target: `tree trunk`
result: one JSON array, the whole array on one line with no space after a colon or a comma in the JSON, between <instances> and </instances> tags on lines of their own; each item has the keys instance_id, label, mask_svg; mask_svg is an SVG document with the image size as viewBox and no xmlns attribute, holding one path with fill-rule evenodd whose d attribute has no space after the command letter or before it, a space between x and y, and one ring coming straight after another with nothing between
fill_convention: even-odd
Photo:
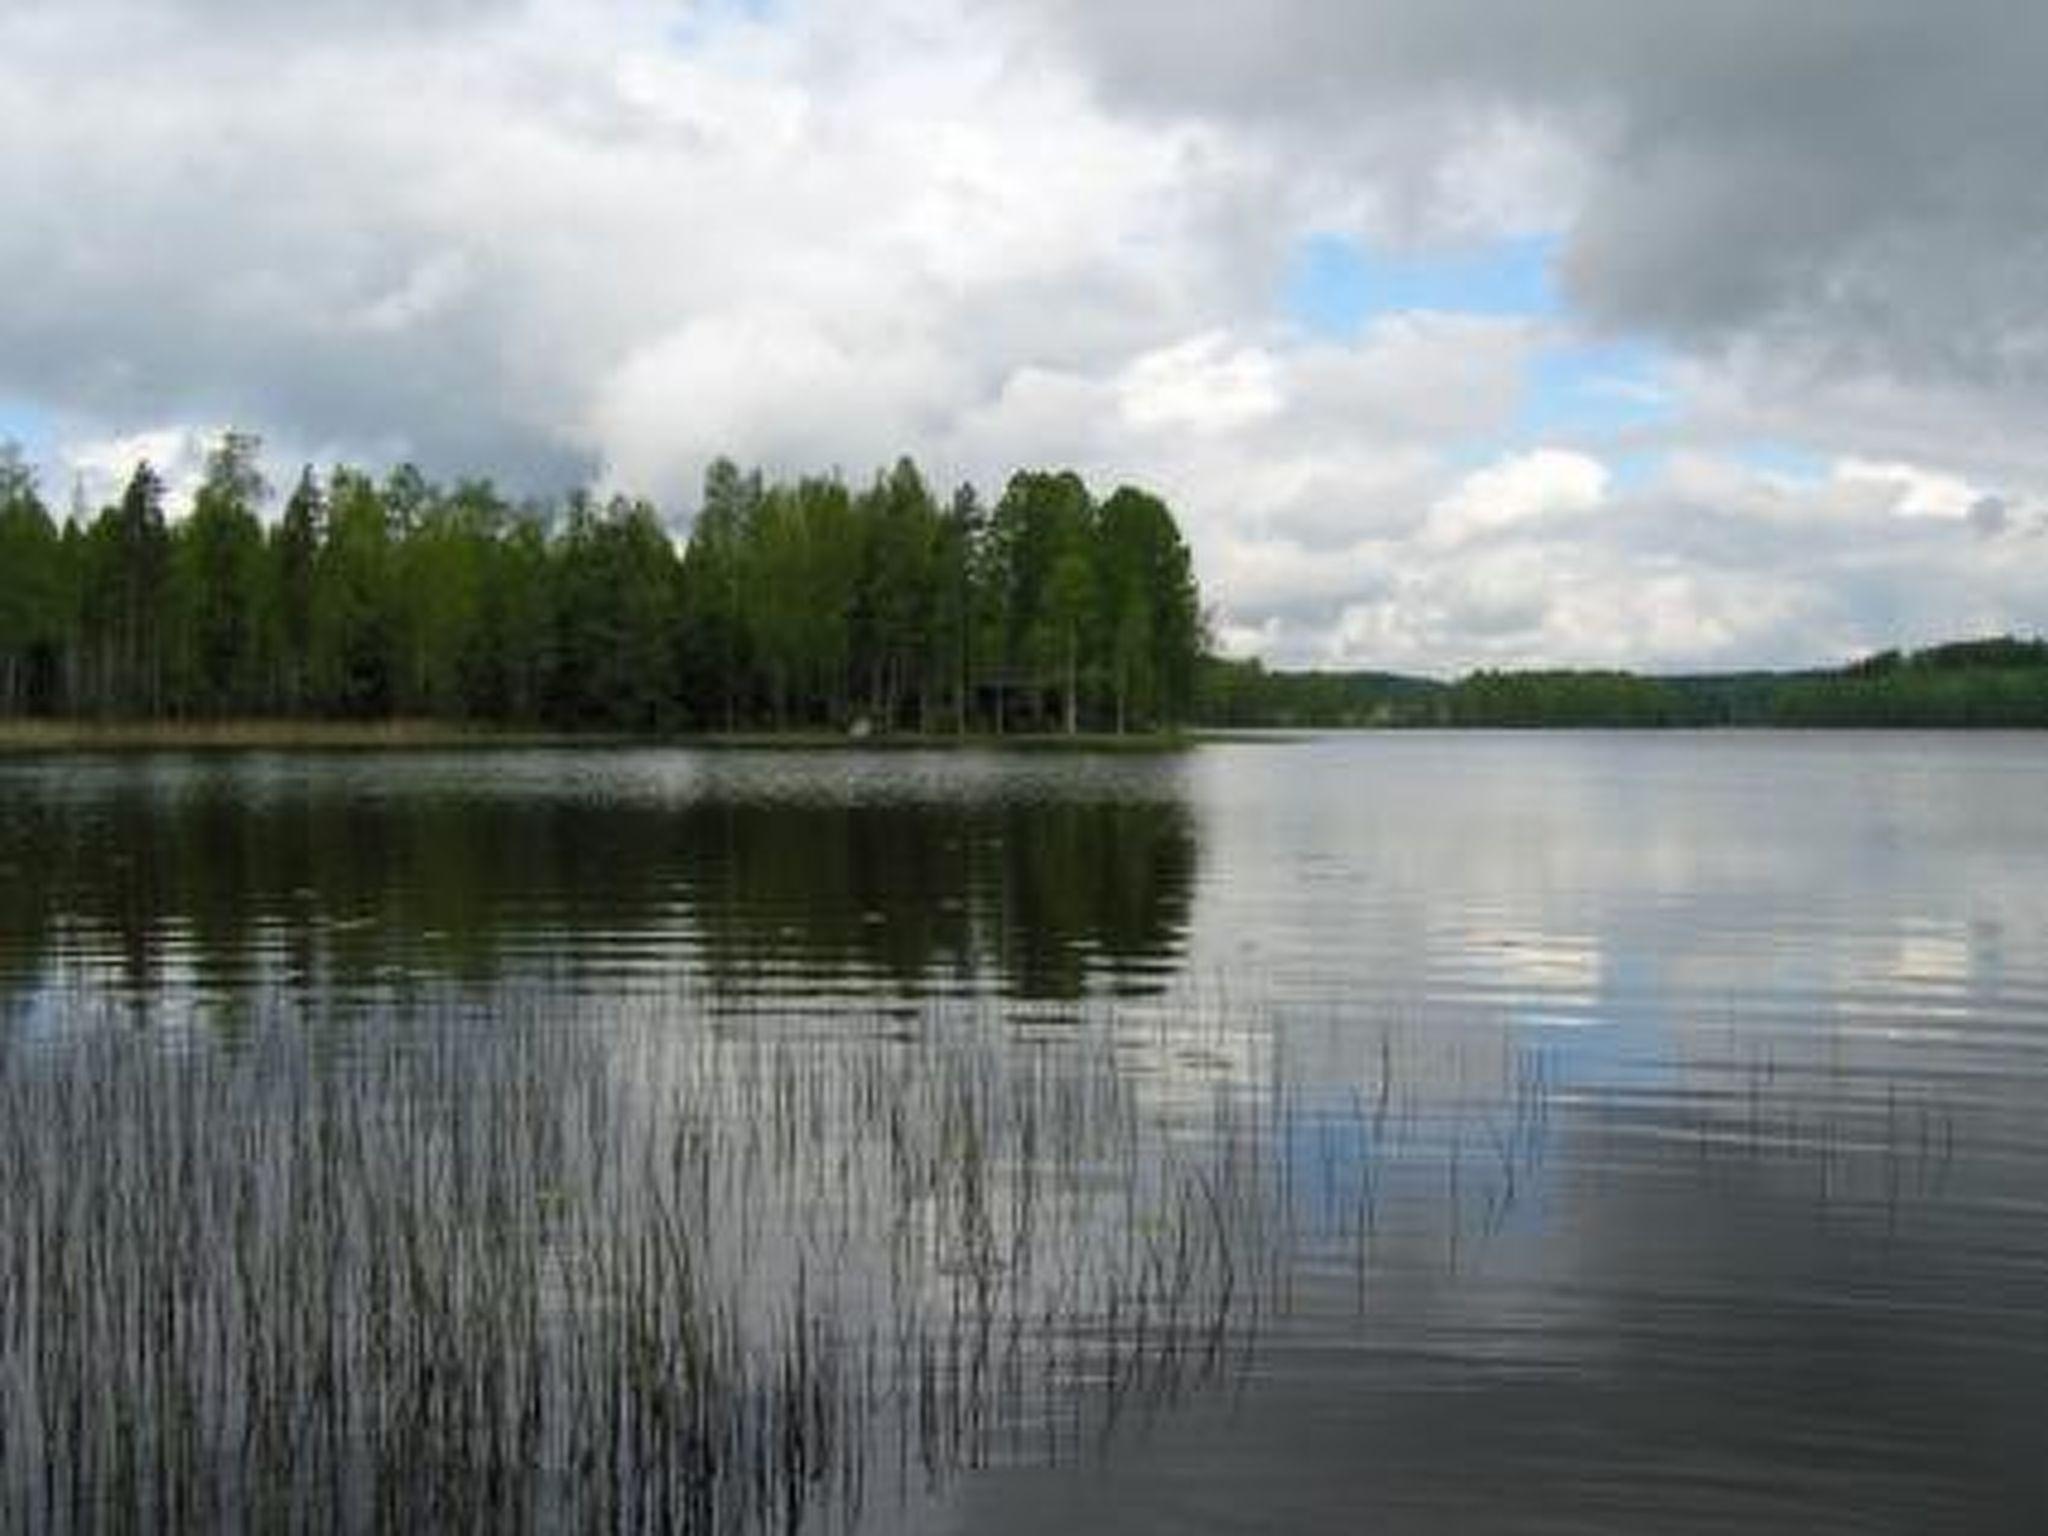
<instances>
[{"instance_id":1,"label":"tree trunk","mask_svg":"<svg viewBox=\"0 0 2048 1536\"><path fill-rule=\"evenodd\" d=\"M959 664L955 693L956 734L962 736L967 733L969 667L967 647L964 638L960 649Z\"/></svg>"},{"instance_id":2,"label":"tree trunk","mask_svg":"<svg viewBox=\"0 0 2048 1536\"><path fill-rule=\"evenodd\" d=\"M1077 699L1077 650L1074 634L1070 628L1068 647L1065 712L1066 735L1072 736L1077 734L1078 726Z\"/></svg>"}]
</instances>

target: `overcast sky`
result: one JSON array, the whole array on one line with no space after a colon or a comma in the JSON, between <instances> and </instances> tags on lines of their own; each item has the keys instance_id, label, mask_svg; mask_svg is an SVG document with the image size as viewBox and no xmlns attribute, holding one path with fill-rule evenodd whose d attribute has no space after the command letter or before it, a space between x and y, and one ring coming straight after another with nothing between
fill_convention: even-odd
<instances>
[{"instance_id":1,"label":"overcast sky","mask_svg":"<svg viewBox=\"0 0 2048 1536\"><path fill-rule=\"evenodd\" d=\"M1486 663L1718 667L1834 661L1873 647L2048 625L2048 14L2038 0L1548 0L1218 0L305 0L0 0L0 434L25 444L59 506L80 482L96 498L144 452L177 476L224 424L262 433L278 479L299 459L418 463L541 492L589 481L653 495L683 525L708 457L858 477L906 450L942 485L1043 464L1154 486L1182 515L1224 641L1277 662L1451 672Z\"/></svg>"}]
</instances>

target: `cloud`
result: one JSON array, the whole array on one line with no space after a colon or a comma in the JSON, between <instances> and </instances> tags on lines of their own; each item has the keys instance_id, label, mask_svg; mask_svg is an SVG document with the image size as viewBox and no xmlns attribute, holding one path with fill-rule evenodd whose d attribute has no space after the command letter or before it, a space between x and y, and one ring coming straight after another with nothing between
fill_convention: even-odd
<instances>
[{"instance_id":1,"label":"cloud","mask_svg":"<svg viewBox=\"0 0 2048 1536\"><path fill-rule=\"evenodd\" d=\"M1198 432L1226 431L1273 417L1283 409L1277 360L1269 353L1253 346L1232 347L1227 334L1213 332L1142 355L1133 361L1120 381L1119 408L1123 420L1135 428L1179 427Z\"/></svg>"},{"instance_id":2,"label":"cloud","mask_svg":"<svg viewBox=\"0 0 2048 1536\"><path fill-rule=\"evenodd\" d=\"M175 513L187 507L203 480L208 455L220 432L185 428L158 430L71 443L63 454L62 465L68 492L89 515L117 500L139 464L146 462L155 470L163 486L167 511Z\"/></svg>"},{"instance_id":3,"label":"cloud","mask_svg":"<svg viewBox=\"0 0 2048 1536\"><path fill-rule=\"evenodd\" d=\"M1833 472L1836 479L1849 487L1869 487L1889 510L1899 516L1927 516L1958 519L1970 517L1974 509L1987 500L1985 493L1956 475L1933 471L1908 463L1871 461L1850 457L1837 463Z\"/></svg>"},{"instance_id":4,"label":"cloud","mask_svg":"<svg viewBox=\"0 0 2048 1536\"><path fill-rule=\"evenodd\" d=\"M647 468L645 441L611 442L612 423L642 424L650 406L632 397L675 368L694 395L668 401L679 466L702 459L706 433L765 425L719 396L753 386L692 373L734 336L794 342L775 428L715 445L738 454L839 449L848 394L823 377L813 402L804 365L839 357L868 372L882 425L915 428L935 390L968 401L1032 358L1063 363L1152 338L1156 309L1204 287L1203 245L1173 227L1205 209L1164 195L1187 144L1089 115L1067 77L1010 65L942 7L823 5L785 29L730 16L678 43L663 34L664 6L444 6L422 21L396 6L359 5L321 18L280 50L270 29L235 27L243 7L98 1L62 23L40 15L0 18L0 194L34 214L0 228L0 389L124 431L179 419L232 417L287 435L545 482L631 455ZM937 360L931 378L912 378L905 357ZM102 46L125 24L140 46ZM866 456L915 443L870 442Z\"/></svg>"},{"instance_id":5,"label":"cloud","mask_svg":"<svg viewBox=\"0 0 2048 1536\"><path fill-rule=\"evenodd\" d=\"M1843 661L1891 645L1923 646L1964 634L2030 629L2041 600L2040 541L2017 532L2020 523L1904 509L1919 483L1941 481L1900 466L1883 478L1833 470L1806 477L1694 453L1642 485L1607 492L1592 518L1529 516L1457 547L1420 539L1386 552L1395 579L1369 598L1345 606L1323 653L1332 662L1452 671L1486 665L1630 666L1685 670ZM1454 495L1488 482L1498 467L1467 476Z\"/></svg>"},{"instance_id":6,"label":"cloud","mask_svg":"<svg viewBox=\"0 0 2048 1536\"><path fill-rule=\"evenodd\" d=\"M1474 538L1511 529L1540 517L1590 512L1605 502L1610 476L1605 465L1585 454L1549 447L1510 457L1467 476L1433 508L1423 535L1427 543L1450 547Z\"/></svg>"},{"instance_id":7,"label":"cloud","mask_svg":"<svg viewBox=\"0 0 2048 1536\"><path fill-rule=\"evenodd\" d=\"M2048 248L2048 116L2039 111L2039 60L2048 56L2048 11L2026 0L1971 0L1938 8L1907 0L1842 5L1693 4L1686 0L1581 0L1507 9L1485 0L1272 0L1253 27L1228 7L1196 17L1165 0L1099 6L1079 0L1032 0L1020 8L1065 42L1107 103L1160 118L1224 121L1317 167L1298 193L1357 211L1384 236L1428 243L1460 230L1537 228L1560 235L1559 279L1579 318L1610 333L1656 337L1708 366L1727 355L1749 373L1771 370L1797 393L1821 379L1964 392L1975 405L2023 397L2036 417L2048 391L2048 322L2039 281ZM1892 451L1866 421L1865 454ZM1473 187L1522 188L1519 198L1471 194Z\"/></svg>"},{"instance_id":8,"label":"cloud","mask_svg":"<svg viewBox=\"0 0 2048 1536\"><path fill-rule=\"evenodd\" d=\"M657 486L674 493L695 482L708 459L722 452L791 472L836 467L863 474L883 444L912 444L928 437L926 423L965 382L954 365L921 335L880 336L857 316L837 325L801 310L768 307L718 311L683 325L623 357L599 382L589 422L591 440L603 445L606 477L626 486Z\"/></svg>"},{"instance_id":9,"label":"cloud","mask_svg":"<svg viewBox=\"0 0 2048 1536\"><path fill-rule=\"evenodd\" d=\"M1996 537L2006 532L2011 524L2008 504L2000 497L1987 495L1977 498L1968 509L1966 515L1973 530L1984 537Z\"/></svg>"},{"instance_id":10,"label":"cloud","mask_svg":"<svg viewBox=\"0 0 2048 1536\"><path fill-rule=\"evenodd\" d=\"M907 450L942 484L1044 463L1158 487L1182 514L1223 634L1276 659L1448 670L1478 663L1785 664L1990 627L2034 627L2048 606L2040 537L2048 502L2048 185L2032 62L2048 53L2048 12L2020 3L1691 6L1671 0L1567 0L1537 9L1461 0L1273 0L1258 13L1139 0L814 0L764 7L723 0L352 0L293 10L242 0L82 0L0 11L0 396L48 422L54 468L114 481L131 453L195 458L193 424L229 421L264 433L279 458L417 459L435 474L487 471L534 492L593 478L687 509L710 456L854 477ZM1356 243L1366 275L1518 253L1552 263L1541 315L1459 313L1369 294L1356 332L1289 317L1287 278L1315 236ZM1654 394L1655 410L1540 411L1558 357L1630 359L1614 390Z\"/></svg>"}]
</instances>

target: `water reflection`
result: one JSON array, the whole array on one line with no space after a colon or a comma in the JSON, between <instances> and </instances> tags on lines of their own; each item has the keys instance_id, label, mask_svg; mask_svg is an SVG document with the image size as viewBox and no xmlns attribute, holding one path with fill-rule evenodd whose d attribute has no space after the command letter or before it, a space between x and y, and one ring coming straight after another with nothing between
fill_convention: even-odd
<instances>
[{"instance_id":1,"label":"water reflection","mask_svg":"<svg viewBox=\"0 0 2048 1536\"><path fill-rule=\"evenodd\" d=\"M0 781L0 995L21 1000L59 983L162 1004L181 995L227 1006L259 993L333 1002L438 983L490 988L516 981L578 993L710 985L732 1006L757 1008L820 995L915 999L944 992L1049 999L1155 993L1179 964L1197 862L1195 823L1172 778L1144 765L1101 764L1062 786L1030 771L936 770L945 792L892 798L838 776L707 771L682 754L638 754L551 763L542 754L366 763L349 759L98 762L76 780L63 766L14 765Z\"/></svg>"},{"instance_id":2,"label":"water reflection","mask_svg":"<svg viewBox=\"0 0 2048 1536\"><path fill-rule=\"evenodd\" d=\"M972 801L939 805L723 801L686 805L676 816L678 882L712 978L732 986L815 985L881 975L908 993L942 981L967 989L991 979L1011 994L1034 998L1078 998L1098 974L1119 991L1154 992L1177 961L1195 865L1193 822L1184 804L1166 801Z\"/></svg>"},{"instance_id":3,"label":"water reflection","mask_svg":"<svg viewBox=\"0 0 2048 1536\"><path fill-rule=\"evenodd\" d=\"M289 1034L304 1008L349 1007L362 1038L490 1037L509 1013L591 1024L605 1058L637 1017L656 1040L720 1048L779 1038L871 1050L878 1069L954 1026L1004 1072L1038 1073L1087 1040L1090 1083L1153 1138L1123 1189L1192 1167L1197 1211L1227 1195L1237 1259L1272 1248L1273 1297L1230 1274L1259 1341L1229 1392L1103 1447L1064 1431L1079 1468L977 1472L931 1517L951 1529L1525 1529L1533 1510L1570 1529L2047 1529L2048 1492L2030 1445L2048 1408L2048 1121L2048 818L2042 738L1398 737L1209 750L1178 760L855 754L493 754L468 757L0 764L0 972L61 1031L77 998L129 990L161 1017L177 998L273 1000ZM1178 1252L1144 1209L1116 1242L1170 1274ZM935 1272L967 1285L980 1270L948 1249ZM836 1177L841 1142L797 1143ZM946 1112L921 1100L902 1124L931 1132ZM996 1170L977 1134L939 1141ZM696 1029L704 1014L736 1011L751 1027ZM1033 1145L1057 1160L1076 1138L1059 1129Z\"/></svg>"}]
</instances>

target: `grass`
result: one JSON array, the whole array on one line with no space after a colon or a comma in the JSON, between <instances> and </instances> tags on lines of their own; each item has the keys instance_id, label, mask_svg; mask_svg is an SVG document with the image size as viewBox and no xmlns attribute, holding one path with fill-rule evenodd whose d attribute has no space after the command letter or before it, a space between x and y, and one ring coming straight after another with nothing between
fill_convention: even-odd
<instances>
[{"instance_id":1,"label":"grass","mask_svg":"<svg viewBox=\"0 0 2048 1536\"><path fill-rule=\"evenodd\" d=\"M659 1016L600 1030L453 1016L406 1021L338 1051L293 1019L272 1018L236 1044L166 1041L107 1020L57 1049L11 1046L0 1057L0 1527L27 1530L758 1530L851 1524L892 1485L901 1497L997 1455L1052 1455L1085 1443L1134 1403L1158 1403L1217 1375L1248 1345L1268 1279L1267 1176L1235 1121L1189 1141L1146 1112L1106 1049L1075 1044L1015 1053L974 1027L905 1043L886 1034L718 1038Z\"/></svg>"},{"instance_id":2,"label":"grass","mask_svg":"<svg viewBox=\"0 0 2048 1536\"><path fill-rule=\"evenodd\" d=\"M1369 1305L1383 1241L1412 1261L1421 1236L1455 1273L1541 1195L1561 1089L1548 1051L1493 1037L1360 1040L1358 1058L1313 1084L1259 1054L1273 1021L1199 996L1129 1021L1024 1020L992 1003L952 1011L712 1021L685 992L568 1018L493 994L487 1007L440 999L341 1029L276 1004L224 1035L156 1034L81 991L51 1041L0 1033L0 1530L846 1530L987 1462L1085 1456L1123 1423L1243 1370L1271 1314L1293 1308L1295 1276L1354 1277L1358 1307ZM1698 1160L1796 1158L1824 1200L1857 1198L1895 1224L1911 1198L1938 1196L1955 1149L1955 1127L1937 1099L1770 1057L1717 1063L1686 1092ZM1688 1123L1654 1121L1660 1146Z\"/></svg>"}]
</instances>

